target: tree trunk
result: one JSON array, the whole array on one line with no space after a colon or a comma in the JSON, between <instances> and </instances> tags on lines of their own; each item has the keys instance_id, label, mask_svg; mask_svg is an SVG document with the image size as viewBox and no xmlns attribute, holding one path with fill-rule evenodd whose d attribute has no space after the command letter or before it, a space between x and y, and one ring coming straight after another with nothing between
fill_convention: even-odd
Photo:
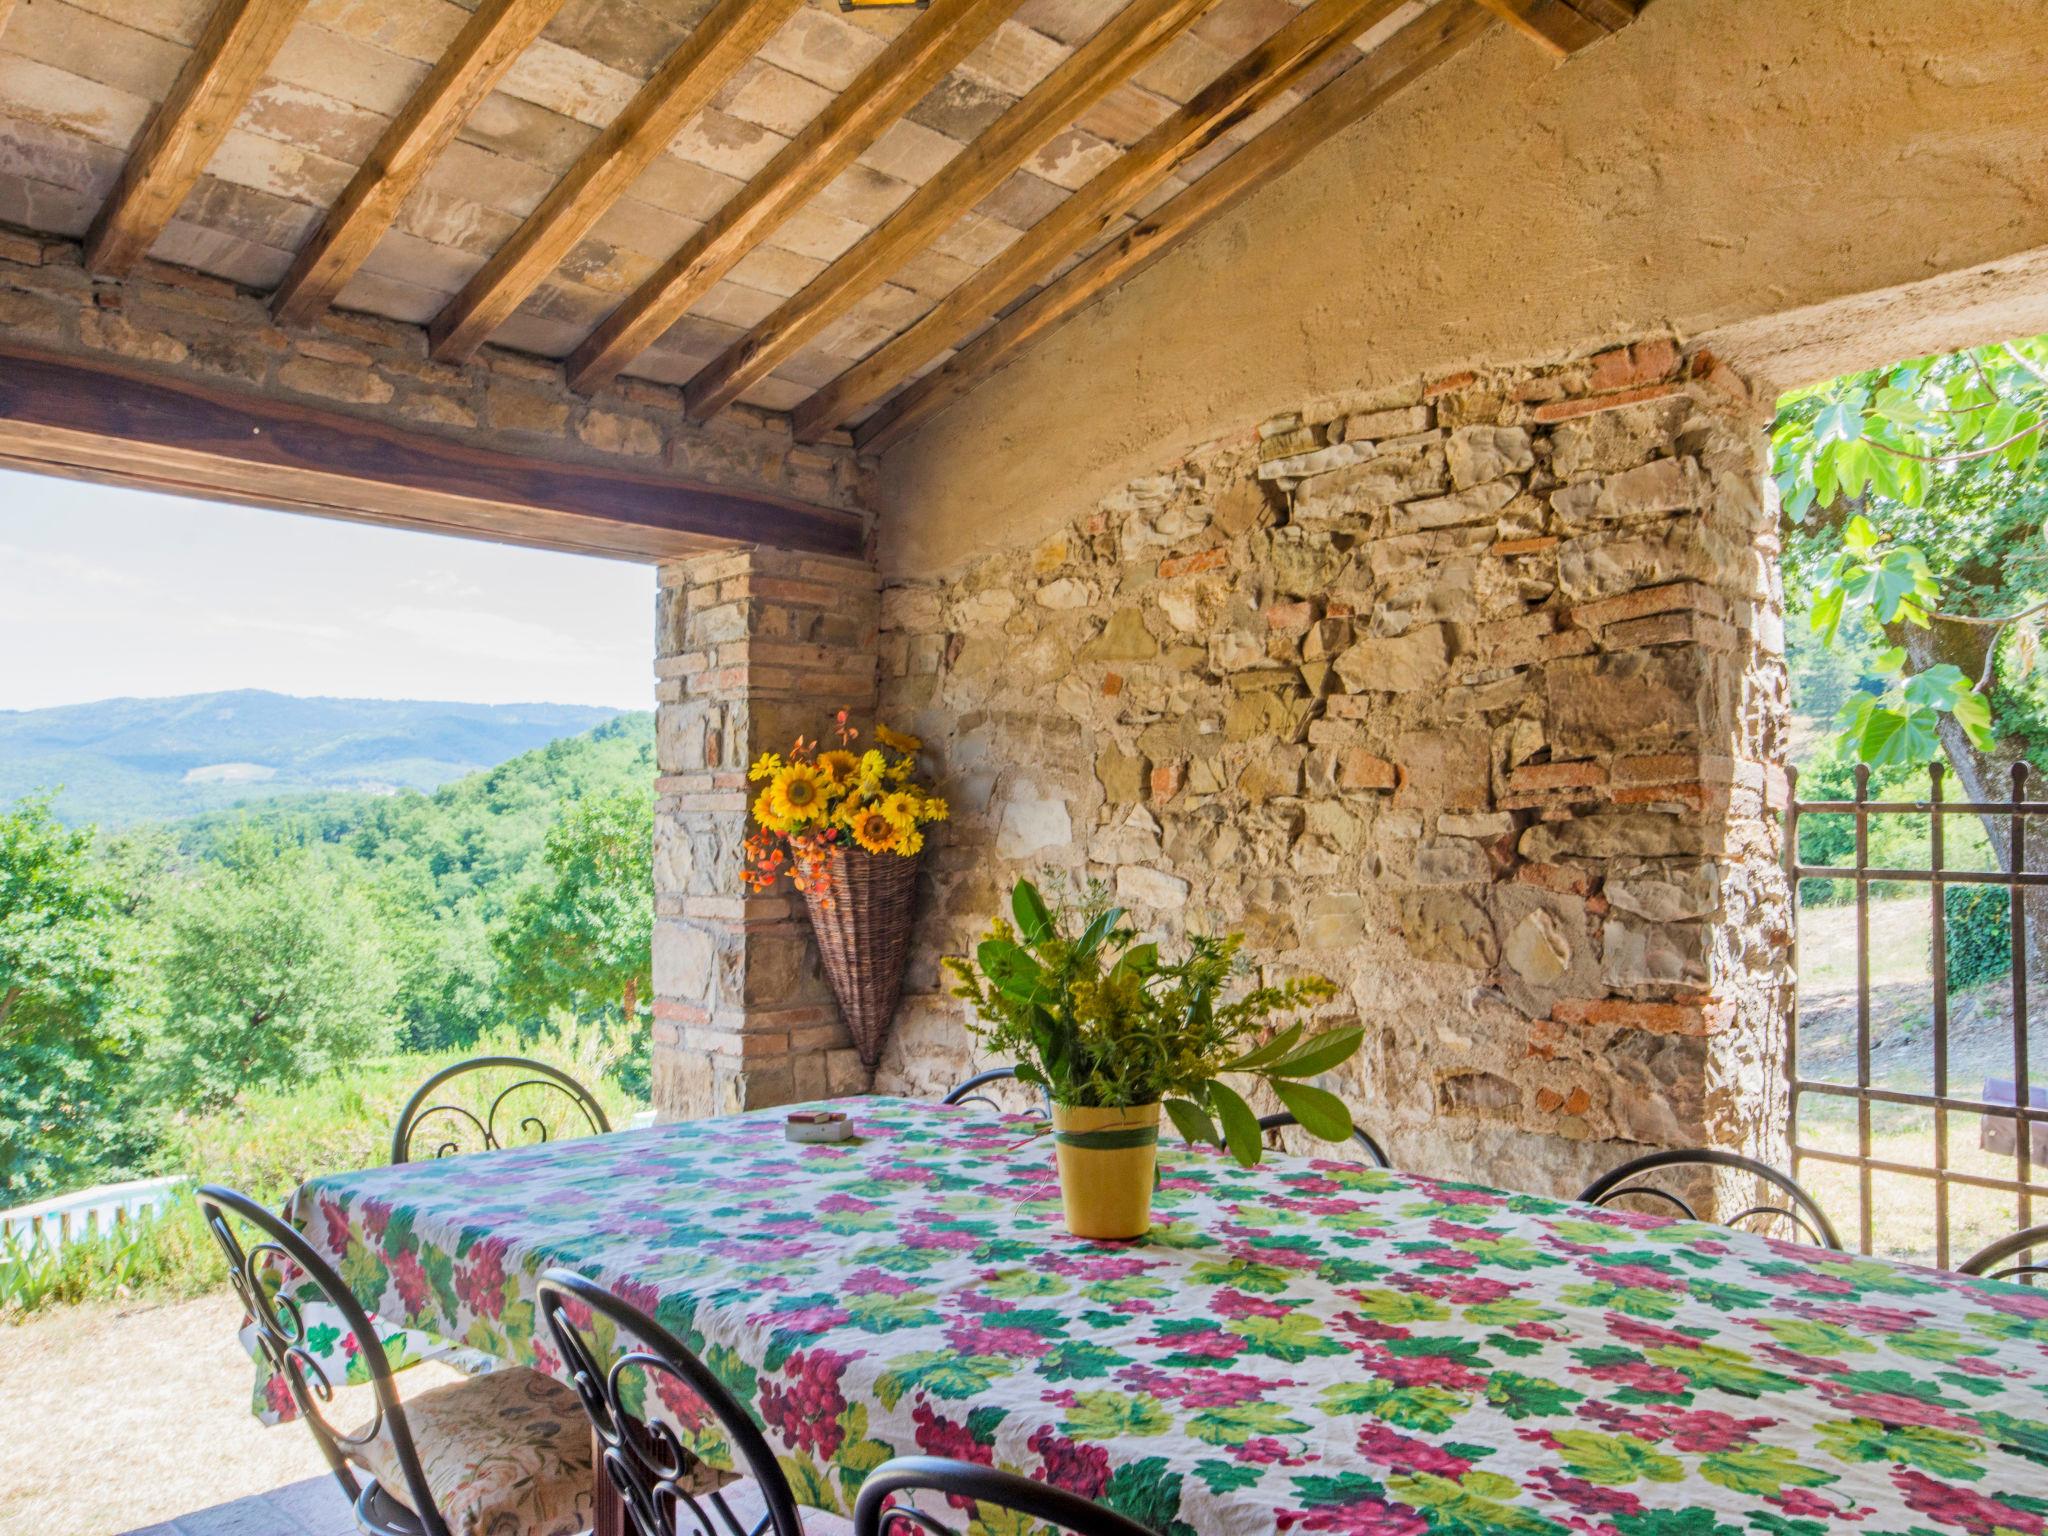
<instances>
[{"instance_id":1,"label":"tree trunk","mask_svg":"<svg viewBox=\"0 0 2048 1536\"><path fill-rule=\"evenodd\" d=\"M1953 774L1953 789L1945 788L1944 799L2000 803L2011 798L2013 765L2025 757L2025 742L2004 737L1988 752L1977 747L1951 715L1943 713L1937 730ZM1893 642L1904 646L1914 672L1945 661L1958 667L1973 682L1983 675L1986 661L2000 631L1990 626L1963 624L1936 618L1927 630L1896 624L1891 631ZM2027 945L2026 966L2030 1014L2048 1000L2048 887L2030 887L2017 894L2024 913ZM2013 870L2012 823L2008 816L1986 815L1980 818L2002 870ZM2048 869L2048 848L2030 848L2027 863L2035 869ZM2027 798L2041 798L2030 789Z\"/></svg>"},{"instance_id":2,"label":"tree trunk","mask_svg":"<svg viewBox=\"0 0 2048 1536\"><path fill-rule=\"evenodd\" d=\"M628 976L625 982L622 1000L622 1009L625 1022L629 1029L634 1025L638 1007L638 995L637 976Z\"/></svg>"}]
</instances>

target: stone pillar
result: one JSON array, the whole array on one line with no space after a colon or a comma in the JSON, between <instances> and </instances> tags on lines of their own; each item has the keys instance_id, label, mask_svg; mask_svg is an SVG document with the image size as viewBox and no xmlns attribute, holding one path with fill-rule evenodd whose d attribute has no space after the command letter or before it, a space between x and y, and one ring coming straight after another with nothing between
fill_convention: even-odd
<instances>
[{"instance_id":1,"label":"stone pillar","mask_svg":"<svg viewBox=\"0 0 2048 1536\"><path fill-rule=\"evenodd\" d=\"M836 708L871 717L876 695L877 577L866 563L754 547L702 555L662 566L657 610L658 758L655 877L653 1098L661 1119L691 1118L861 1091L868 1085L821 968L801 898L785 889L750 895L739 877L751 795L746 768L762 752L786 751L795 736L822 737Z\"/></svg>"}]
</instances>

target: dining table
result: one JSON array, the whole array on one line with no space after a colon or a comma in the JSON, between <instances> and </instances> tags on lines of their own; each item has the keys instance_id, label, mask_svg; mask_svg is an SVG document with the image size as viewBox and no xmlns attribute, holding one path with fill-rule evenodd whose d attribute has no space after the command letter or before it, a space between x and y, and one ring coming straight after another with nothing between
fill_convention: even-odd
<instances>
[{"instance_id":1,"label":"dining table","mask_svg":"<svg viewBox=\"0 0 2048 1536\"><path fill-rule=\"evenodd\" d=\"M1272 1530L1438 1536L2043 1536L2048 1524L2048 1292L1721 1228L1316 1157L1271 1155L1250 1169L1213 1148L1161 1144L1152 1232L1130 1243L1081 1240L1063 1230L1051 1142L1036 1118L886 1096L823 1103L852 1117L845 1143L792 1143L783 1108L309 1179L291 1199L290 1216L388 1335L399 1361L452 1349L563 1374L534 1306L538 1276L557 1265L593 1278L657 1318L703 1357L758 1418L800 1504L846 1514L865 1475L891 1456L928 1453L1011 1469L1100 1501L1165 1536L1247 1536ZM721 1444L670 1421L708 1462L727 1465ZM322 1337L341 1377L350 1340ZM258 1400L288 1407L273 1382Z\"/></svg>"}]
</instances>

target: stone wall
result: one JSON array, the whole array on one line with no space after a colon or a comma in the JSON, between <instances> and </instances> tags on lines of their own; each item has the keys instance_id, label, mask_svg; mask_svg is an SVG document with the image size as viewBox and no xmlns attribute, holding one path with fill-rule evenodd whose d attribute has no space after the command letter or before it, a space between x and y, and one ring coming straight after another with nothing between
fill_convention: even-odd
<instances>
[{"instance_id":1,"label":"stone wall","mask_svg":"<svg viewBox=\"0 0 2048 1536\"><path fill-rule=\"evenodd\" d=\"M84 270L77 245L0 231L0 338L57 353L109 355L273 400L296 401L507 452L656 473L704 483L772 492L815 504L860 510L864 477L849 447L795 444L786 418L740 405L704 426L686 420L680 389L628 378L586 399L563 386L560 364L490 347L460 368L429 361L424 327L336 311L306 329L272 325L265 299L222 280L151 262L127 280L97 279Z\"/></svg>"},{"instance_id":2,"label":"stone wall","mask_svg":"<svg viewBox=\"0 0 2048 1536\"><path fill-rule=\"evenodd\" d=\"M936 961L971 944L1016 874L1046 869L1105 882L1149 930L1242 928L1262 966L1331 975L1370 1035L1340 1087L1404 1165L1535 1188L1571 1189L1636 1147L1704 1144L1774 1149L1789 974L1776 816L1786 703L1770 517L1762 503L1765 414L1726 367L1657 339L1561 367L1449 378L1372 398L1326 400L1133 483L1034 548L988 555L941 579L894 583L883 592L882 717L931 743L957 818L935 838L922 938L880 1087L929 1093L970 1069L970 1043Z\"/></svg>"},{"instance_id":3,"label":"stone wall","mask_svg":"<svg viewBox=\"0 0 2048 1536\"><path fill-rule=\"evenodd\" d=\"M785 751L798 733L817 738L835 707L868 714L876 695L877 577L866 563L752 548L709 554L661 566L657 618L658 673L654 973L654 1101L663 1118L688 1118L863 1091L868 1082L825 980L801 900L784 885L766 895L748 894L739 876L750 801L747 767L761 752Z\"/></svg>"}]
</instances>

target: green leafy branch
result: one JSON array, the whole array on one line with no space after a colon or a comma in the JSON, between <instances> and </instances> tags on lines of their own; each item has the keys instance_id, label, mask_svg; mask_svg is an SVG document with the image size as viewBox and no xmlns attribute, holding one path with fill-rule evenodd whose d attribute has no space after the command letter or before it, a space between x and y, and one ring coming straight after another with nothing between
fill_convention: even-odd
<instances>
[{"instance_id":1,"label":"green leafy branch","mask_svg":"<svg viewBox=\"0 0 2048 1536\"><path fill-rule=\"evenodd\" d=\"M1939 718L1951 714L1975 746L1988 751L1995 743L1988 697L2002 639L2013 671L2025 675L2039 650L2036 620L2048 603L1992 617L1944 610L1943 586L1920 543L1884 537L1862 508L1919 509L1944 496L1961 478L1998 473L2017 478L2035 470L2048 429L2048 337L1901 363L1784 396L1773 438L1775 479L1785 517L1796 528L1831 526L1821 514L1852 512L1840 521L1839 548L1820 573L1810 609L1814 631L1832 648L1846 625L1897 637L1901 625L1925 631L1938 621L1997 629L1975 680L1947 662L1910 670L1908 648L1890 644L1875 670L1890 681L1881 697L1858 694L1840 712L1844 744L1873 767L1928 761L1940 750Z\"/></svg>"},{"instance_id":2,"label":"green leafy branch","mask_svg":"<svg viewBox=\"0 0 2048 1536\"><path fill-rule=\"evenodd\" d=\"M993 1049L1016 1060L1019 1079L1042 1088L1062 1106L1124 1107L1159 1102L1185 1139L1225 1146L1244 1165L1256 1164L1263 1149L1256 1117L1242 1094L1219 1079L1226 1074L1264 1081L1310 1135L1340 1141L1352 1132L1351 1114L1340 1098L1308 1081L1346 1062L1362 1045L1363 1030L1354 1026L1311 1032L1304 1021L1271 1031L1274 1018L1311 1009L1337 995L1333 982L1313 976L1253 987L1232 1001L1222 994L1240 972L1242 936L1189 935L1186 958L1169 963L1156 943L1142 942L1098 887L1091 887L1077 915L1053 909L1031 881L1019 880L1012 892L1011 920L997 919L972 958L949 956L944 963L958 981L955 993L974 1007L973 1028Z\"/></svg>"}]
</instances>

